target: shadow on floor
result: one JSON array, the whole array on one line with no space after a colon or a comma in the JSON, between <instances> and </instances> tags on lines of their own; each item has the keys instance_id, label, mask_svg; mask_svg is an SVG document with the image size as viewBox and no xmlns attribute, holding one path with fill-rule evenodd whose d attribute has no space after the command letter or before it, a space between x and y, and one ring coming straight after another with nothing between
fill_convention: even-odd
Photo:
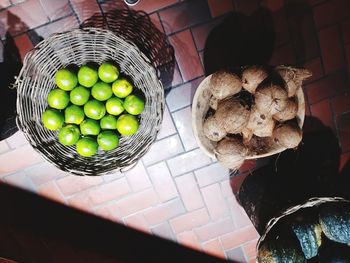
<instances>
[{"instance_id":1,"label":"shadow on floor","mask_svg":"<svg viewBox=\"0 0 350 263\"><path fill-rule=\"evenodd\" d=\"M242 184L237 198L239 202L243 207L260 234L262 233L267 222L274 216L290 206L301 203L312 197L340 196L350 198L348 191L339 187L339 180L346 177L345 175L338 171L339 167L341 150L337 139L330 128L323 125L319 119L312 117L306 117L303 130L304 130L303 138L302 142L296 150L287 150L278 155L273 156L269 165L254 171L251 175L248 175ZM347 175L347 181L350 180L350 175Z\"/></svg>"},{"instance_id":2,"label":"shadow on floor","mask_svg":"<svg viewBox=\"0 0 350 263\"><path fill-rule=\"evenodd\" d=\"M83 262L95 263L114 262L210 262L228 262L184 247L170 241L146 234L83 212L53 202L31 193L2 184L0 184L0 206L2 214L0 218L0 255L21 262L31 263L64 262L68 263L72 262L76 263Z\"/></svg>"}]
</instances>

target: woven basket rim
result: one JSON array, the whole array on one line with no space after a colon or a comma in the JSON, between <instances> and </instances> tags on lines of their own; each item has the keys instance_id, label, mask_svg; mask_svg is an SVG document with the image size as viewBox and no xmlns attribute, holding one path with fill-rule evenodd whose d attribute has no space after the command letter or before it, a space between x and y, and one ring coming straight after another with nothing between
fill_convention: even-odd
<instances>
[{"instance_id":1,"label":"woven basket rim","mask_svg":"<svg viewBox=\"0 0 350 263\"><path fill-rule=\"evenodd\" d=\"M110 30L91 27L86 27L88 28L70 30L53 34L39 43L30 51L26 55L23 61L23 65L15 83L18 93L16 103L17 114L16 119L17 125L36 152L40 153L40 156L62 170L77 175L88 175L97 176L113 173L117 171L124 171L131 167L135 166L140 158L150 150L151 144L155 141L161 125L164 108L164 90L162 84L157 76L155 69L146 55L142 53L136 45L115 34ZM42 153L38 146L31 137L32 135L29 133L23 120L23 115L21 102L23 94L21 94L26 87L23 86L25 81L29 78L26 74L26 71L40 50L50 44L51 41L59 39L66 36L78 35L81 34L97 34L105 35L106 37L110 36L129 45L130 50L138 56L147 67L145 70L147 77L149 73L150 80L153 84L152 88L157 93L157 97L154 100L158 106L156 112L158 112L157 117L158 124L151 130L155 130L155 134L149 135L152 137L151 142L140 142L147 146L143 146L140 157L136 152L137 160L122 167L115 167L112 169L106 168L106 170L92 174L86 172L73 169L63 168L62 164L58 164L50 159L49 157Z\"/></svg>"},{"instance_id":2,"label":"woven basket rim","mask_svg":"<svg viewBox=\"0 0 350 263\"><path fill-rule=\"evenodd\" d=\"M272 229L279 221L285 217L290 215L302 209L307 208L318 206L325 203L336 202L343 202L350 203L350 200L348 200L342 197L313 197L298 205L291 206L280 213L276 216L271 219L270 219L265 228L264 232L259 239L256 246L256 250L259 251L260 246L263 241L264 241L268 234Z\"/></svg>"}]
</instances>

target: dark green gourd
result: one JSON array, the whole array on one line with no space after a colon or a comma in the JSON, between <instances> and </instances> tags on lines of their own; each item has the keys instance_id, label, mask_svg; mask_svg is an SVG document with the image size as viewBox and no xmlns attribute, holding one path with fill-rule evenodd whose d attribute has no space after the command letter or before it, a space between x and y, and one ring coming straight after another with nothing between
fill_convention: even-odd
<instances>
[{"instance_id":1,"label":"dark green gourd","mask_svg":"<svg viewBox=\"0 0 350 263\"><path fill-rule=\"evenodd\" d=\"M317 256L319 247L321 246L322 240L322 229L319 223L303 222L297 222L292 225L293 232L294 232L298 239L306 259L310 259L316 256Z\"/></svg>"},{"instance_id":2,"label":"dark green gourd","mask_svg":"<svg viewBox=\"0 0 350 263\"><path fill-rule=\"evenodd\" d=\"M327 238L336 242L350 245L350 205L342 202L334 203L326 204L322 205L320 211L319 216L319 220L323 231Z\"/></svg>"}]
</instances>

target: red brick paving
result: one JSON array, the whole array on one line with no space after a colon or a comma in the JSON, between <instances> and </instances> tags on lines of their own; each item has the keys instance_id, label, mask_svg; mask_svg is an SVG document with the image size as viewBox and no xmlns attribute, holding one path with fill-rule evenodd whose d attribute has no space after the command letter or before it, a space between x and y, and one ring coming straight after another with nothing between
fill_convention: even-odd
<instances>
[{"instance_id":1,"label":"red brick paving","mask_svg":"<svg viewBox=\"0 0 350 263\"><path fill-rule=\"evenodd\" d=\"M211 30L221 23L232 12L237 12L250 16L262 6L270 12L276 35L269 64L295 64L304 66L312 71L313 75L304 86L307 104L306 112L320 119L324 124L333 128L339 139L342 150L340 169L350 160L350 79L350 2L346 0L318 0L298 1L299 6L287 1L263 0L191 0L187 1L167 0L143 0L131 9L149 12L151 20L159 30L167 32L169 42L174 46L176 62L171 91L167 97L167 106L162 130L155 144L134 169L123 174L117 173L101 177L88 178L72 176L47 163L30 147L20 132L0 143L0 174L1 180L38 193L43 196L131 227L166 238L219 257L246 262L254 262L256 254L255 247L258 235L234 196L243 180L256 163L246 163L241 170L242 175L229 179L229 171L203 154L194 142L190 129L190 116L193 94L205 74L202 64L206 40ZM80 23L96 12L107 11L117 8L127 8L123 1L67 0L62 1L46 0L0 0L0 22L6 27L0 27L0 34L3 38L7 29L14 37L21 59L37 43L51 34L79 27Z\"/></svg>"}]
</instances>

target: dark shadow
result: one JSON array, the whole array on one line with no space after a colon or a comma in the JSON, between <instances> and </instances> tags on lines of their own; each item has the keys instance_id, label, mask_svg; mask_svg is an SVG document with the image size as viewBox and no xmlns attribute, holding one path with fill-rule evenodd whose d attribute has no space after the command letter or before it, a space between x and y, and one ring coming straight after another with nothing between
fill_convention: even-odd
<instances>
[{"instance_id":1,"label":"dark shadow","mask_svg":"<svg viewBox=\"0 0 350 263\"><path fill-rule=\"evenodd\" d=\"M237 198L239 202L243 207L259 233L263 233L267 222L273 217L290 206L302 203L312 197L341 196L346 196L340 190L337 184L339 180L340 175L338 171L341 153L338 141L332 130L328 127L324 126L318 118L310 117L306 117L303 130L304 130L303 138L302 142L296 150L287 150L278 155L273 156L269 164L259 169L255 170L252 174L247 176L240 189Z\"/></svg>"},{"instance_id":2,"label":"dark shadow","mask_svg":"<svg viewBox=\"0 0 350 263\"><path fill-rule=\"evenodd\" d=\"M165 89L169 88L172 82L175 66L174 48L167 42L165 34L160 31L152 22L148 14L143 12L124 9L114 9L103 14L96 14L82 23L81 28L94 27L111 30L112 32L137 46L140 50L143 53L147 56L153 66L156 68L157 74L161 81Z\"/></svg>"},{"instance_id":3,"label":"dark shadow","mask_svg":"<svg viewBox=\"0 0 350 263\"><path fill-rule=\"evenodd\" d=\"M71 263L87 262L91 263L118 262L150 262L227 262L225 261L184 247L170 241L146 234L83 212L50 201L34 194L5 185L0 183L0 206L2 214L0 218L0 255L6 258L10 258L19 262L33 263L62 262Z\"/></svg>"},{"instance_id":4,"label":"dark shadow","mask_svg":"<svg viewBox=\"0 0 350 263\"><path fill-rule=\"evenodd\" d=\"M19 30L23 30L25 26L18 17L9 12L8 12L6 17L8 30L6 32L6 25L0 23L0 29L1 35L5 34L5 39L3 48L0 52L2 53L2 61L0 61L0 109L0 140L6 139L18 130L15 119L16 119L16 98L17 94L15 89L13 87L15 80L15 76L17 76L22 66L20 55L13 38L10 33L15 34Z\"/></svg>"},{"instance_id":5,"label":"dark shadow","mask_svg":"<svg viewBox=\"0 0 350 263\"><path fill-rule=\"evenodd\" d=\"M204 56L204 62L205 74L209 75L221 69L227 69L240 67L245 65L262 64L262 65L267 64L272 54L275 39L273 22L270 11L264 8L259 8L250 17L243 14L236 12L231 13L227 18L210 32L205 45Z\"/></svg>"}]
</instances>

